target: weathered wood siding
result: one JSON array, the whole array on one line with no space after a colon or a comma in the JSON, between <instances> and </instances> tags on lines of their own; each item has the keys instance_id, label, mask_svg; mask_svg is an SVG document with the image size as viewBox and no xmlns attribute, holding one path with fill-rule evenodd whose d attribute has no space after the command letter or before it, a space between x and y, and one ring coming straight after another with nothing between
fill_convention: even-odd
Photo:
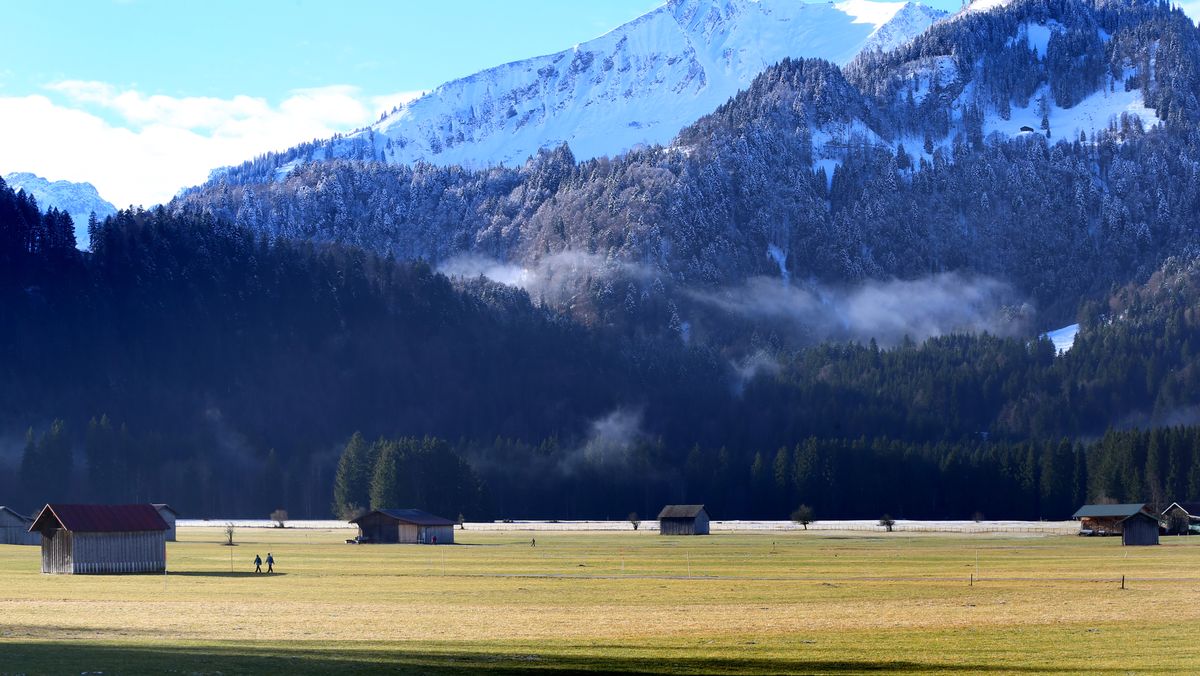
<instances>
[{"instance_id":1,"label":"weathered wood siding","mask_svg":"<svg viewBox=\"0 0 1200 676\"><path fill-rule=\"evenodd\" d=\"M21 518L6 509L0 509L0 545L35 545L40 544L40 534L27 532L32 522Z\"/></svg>"},{"instance_id":2,"label":"weathered wood siding","mask_svg":"<svg viewBox=\"0 0 1200 676\"><path fill-rule=\"evenodd\" d=\"M395 519L379 514L371 514L363 517L359 520L360 535L376 543L398 543L398 532Z\"/></svg>"},{"instance_id":3,"label":"weathered wood siding","mask_svg":"<svg viewBox=\"0 0 1200 676\"><path fill-rule=\"evenodd\" d=\"M42 572L50 574L69 574L74 572L72 555L73 533L60 529L42 531Z\"/></svg>"},{"instance_id":4,"label":"weathered wood siding","mask_svg":"<svg viewBox=\"0 0 1200 676\"><path fill-rule=\"evenodd\" d=\"M6 509L0 509L0 544L15 545L39 545L41 540L40 534L27 532L33 521L22 519Z\"/></svg>"},{"instance_id":5,"label":"weathered wood siding","mask_svg":"<svg viewBox=\"0 0 1200 676\"><path fill-rule=\"evenodd\" d=\"M423 534L421 541L424 544L433 544L435 536L437 544L453 544L454 540L454 533L453 526L427 526L422 528Z\"/></svg>"},{"instance_id":6,"label":"weathered wood siding","mask_svg":"<svg viewBox=\"0 0 1200 676\"><path fill-rule=\"evenodd\" d=\"M172 511L165 509L159 509L158 511L160 515L167 524L169 529L165 533L165 540L171 542L176 541L176 516Z\"/></svg>"},{"instance_id":7,"label":"weathered wood siding","mask_svg":"<svg viewBox=\"0 0 1200 676\"><path fill-rule=\"evenodd\" d=\"M701 511L695 518L664 518L659 521L660 534L665 535L709 535L709 518L705 511Z\"/></svg>"},{"instance_id":8,"label":"weathered wood siding","mask_svg":"<svg viewBox=\"0 0 1200 676\"><path fill-rule=\"evenodd\" d=\"M164 572L166 568L166 547L163 531L100 533L70 533L61 529L45 532L43 539L43 572L62 574L99 574Z\"/></svg>"},{"instance_id":9,"label":"weathered wood siding","mask_svg":"<svg viewBox=\"0 0 1200 676\"><path fill-rule=\"evenodd\" d=\"M420 528L413 524L403 523L397 521L398 537L397 543L412 544L420 542Z\"/></svg>"},{"instance_id":10,"label":"weathered wood siding","mask_svg":"<svg viewBox=\"0 0 1200 676\"><path fill-rule=\"evenodd\" d=\"M38 545L41 541L41 537L39 533L29 533L27 524L23 527L6 527L0 528L0 545Z\"/></svg>"},{"instance_id":11,"label":"weathered wood siding","mask_svg":"<svg viewBox=\"0 0 1200 676\"><path fill-rule=\"evenodd\" d=\"M1133 517L1125 521L1122 534L1123 544L1129 546L1159 545L1159 526L1156 520L1149 518Z\"/></svg>"}]
</instances>

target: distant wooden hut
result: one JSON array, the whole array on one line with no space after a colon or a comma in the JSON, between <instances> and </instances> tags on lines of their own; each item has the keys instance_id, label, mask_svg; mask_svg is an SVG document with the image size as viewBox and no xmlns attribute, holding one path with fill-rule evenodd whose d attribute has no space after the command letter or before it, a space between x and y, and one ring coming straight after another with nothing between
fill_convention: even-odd
<instances>
[{"instance_id":1,"label":"distant wooden hut","mask_svg":"<svg viewBox=\"0 0 1200 676\"><path fill-rule=\"evenodd\" d=\"M1162 519L1166 525L1166 532L1170 535L1185 535L1193 533L1200 533L1200 502L1175 502L1162 512Z\"/></svg>"},{"instance_id":2,"label":"distant wooden hut","mask_svg":"<svg viewBox=\"0 0 1200 676\"><path fill-rule=\"evenodd\" d=\"M98 574L163 572L166 568L166 553L165 536L168 526L152 504L117 505L87 505L47 504L33 521L29 531L40 533L42 548L42 572L50 574Z\"/></svg>"},{"instance_id":3,"label":"distant wooden hut","mask_svg":"<svg viewBox=\"0 0 1200 676\"><path fill-rule=\"evenodd\" d=\"M659 531L661 535L708 535L710 519L703 505L666 505L658 515L659 525Z\"/></svg>"},{"instance_id":4,"label":"distant wooden hut","mask_svg":"<svg viewBox=\"0 0 1200 676\"><path fill-rule=\"evenodd\" d=\"M33 519L28 516L21 514L10 508L0 505L0 545L36 545L40 543L40 538L38 534L28 532Z\"/></svg>"},{"instance_id":5,"label":"distant wooden hut","mask_svg":"<svg viewBox=\"0 0 1200 676\"><path fill-rule=\"evenodd\" d=\"M176 541L176 521L178 517L178 512L168 504L162 503L153 503L153 505L169 528L165 532L165 541Z\"/></svg>"},{"instance_id":6,"label":"distant wooden hut","mask_svg":"<svg viewBox=\"0 0 1200 676\"><path fill-rule=\"evenodd\" d=\"M1144 511L1139 511L1121 520L1123 546L1143 546L1159 544L1159 530L1160 526L1158 516Z\"/></svg>"},{"instance_id":7,"label":"distant wooden hut","mask_svg":"<svg viewBox=\"0 0 1200 676\"><path fill-rule=\"evenodd\" d=\"M397 543L416 544L454 544L454 521L417 509L409 509L383 509L374 511L350 521L359 527L359 542L387 544Z\"/></svg>"},{"instance_id":8,"label":"distant wooden hut","mask_svg":"<svg viewBox=\"0 0 1200 676\"><path fill-rule=\"evenodd\" d=\"M1145 511L1145 505L1141 503L1129 503L1125 504L1093 505L1083 505L1072 517L1080 521L1081 535L1118 535L1122 533L1124 520L1137 513Z\"/></svg>"}]
</instances>

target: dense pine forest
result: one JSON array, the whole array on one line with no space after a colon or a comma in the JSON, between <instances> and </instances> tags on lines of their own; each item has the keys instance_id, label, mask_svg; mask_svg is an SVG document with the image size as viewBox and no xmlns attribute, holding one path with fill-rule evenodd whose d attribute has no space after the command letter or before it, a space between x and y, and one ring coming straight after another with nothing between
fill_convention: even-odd
<instances>
[{"instance_id":1,"label":"dense pine forest","mask_svg":"<svg viewBox=\"0 0 1200 676\"><path fill-rule=\"evenodd\" d=\"M130 210L91 225L92 250L75 250L70 218L0 184L0 325L12 328L0 334L0 489L7 503L28 507L50 500L166 500L195 517L263 515L280 506L296 517L322 517L372 505L417 503L472 519L621 517L632 511L651 515L663 501L704 501L719 518L783 518L802 501L824 518L892 515L916 518L1063 518L1083 499L1174 501L1200 495L1200 431L1189 427L1200 404L1200 319L1193 307L1200 290L1200 264L1172 258L1151 276L1082 306L1077 344L1059 357L1047 339L953 334L881 348L874 343L834 342L790 350L764 336L749 353L578 322L518 290L479 279L454 282L419 262L400 262L346 246L277 239L201 214Z\"/></svg>"}]
</instances>

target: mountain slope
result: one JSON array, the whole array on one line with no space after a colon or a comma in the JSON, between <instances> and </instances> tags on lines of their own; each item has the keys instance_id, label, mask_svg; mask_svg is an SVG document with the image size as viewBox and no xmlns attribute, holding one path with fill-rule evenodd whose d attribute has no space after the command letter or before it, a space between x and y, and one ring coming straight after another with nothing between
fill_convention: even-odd
<instances>
[{"instance_id":1,"label":"mountain slope","mask_svg":"<svg viewBox=\"0 0 1200 676\"><path fill-rule=\"evenodd\" d=\"M404 164L420 162L471 167L520 164L538 150L567 143L578 159L615 155L639 145L666 143L681 129L743 89L766 67L786 57L822 58L843 65L864 50L895 48L917 35L947 14L917 3L848 0L840 3L808 3L791 0L675 0L598 38L558 53L510 63L447 83L392 112L367 129L327 142L299 147L267 161L286 170L292 162L313 159L375 159Z\"/></svg>"},{"instance_id":2,"label":"mountain slope","mask_svg":"<svg viewBox=\"0 0 1200 676\"><path fill-rule=\"evenodd\" d=\"M797 335L831 323L815 311L834 289L875 280L921 280L952 272L997 280L1037 307L1041 329L1071 323L1080 301L1152 270L1167 256L1200 243L1190 220L1200 204L1200 105L1200 30L1182 13L1154 3L1019 0L991 11L964 13L891 52L865 52L844 68L816 59L785 60L765 70L743 91L678 134L673 144L580 163L566 147L543 152L522 166L485 169L347 161L308 163L280 178L249 184L228 181L191 192L172 204L174 210L196 209L279 237L354 244L404 259L419 258L444 266L458 258L492 259L452 268L458 274L480 274L515 285L590 322L675 332L684 340L714 335L713 308L737 311L777 335ZM1046 100L1048 135L1029 112ZM937 321L935 333L957 328Z\"/></svg>"},{"instance_id":3,"label":"mountain slope","mask_svg":"<svg viewBox=\"0 0 1200 676\"><path fill-rule=\"evenodd\" d=\"M43 211L51 207L67 212L74 222L77 246L83 250L89 246L88 221L92 212L101 220L116 213L116 208L109 202L103 199L91 183L75 183L63 180L53 182L29 172L14 172L4 176L4 181L15 191L22 190L34 196Z\"/></svg>"}]
</instances>

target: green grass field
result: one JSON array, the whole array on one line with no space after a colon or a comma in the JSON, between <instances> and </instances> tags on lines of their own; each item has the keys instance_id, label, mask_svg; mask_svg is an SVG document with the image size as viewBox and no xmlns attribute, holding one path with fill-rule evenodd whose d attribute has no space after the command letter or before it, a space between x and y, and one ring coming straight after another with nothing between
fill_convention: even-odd
<instances>
[{"instance_id":1,"label":"green grass field","mask_svg":"<svg viewBox=\"0 0 1200 676\"><path fill-rule=\"evenodd\" d=\"M652 533L536 533L538 547L530 548L530 533L459 532L456 546L353 546L342 543L349 531L240 529L236 547L221 546L223 534L215 529L183 529L168 551L168 576L43 576L36 547L0 546L0 674L259 673L399 672L424 674L574 670L607 673L878 673L883 672L1200 673L1200 653L1190 632L1200 615L1200 539L1166 538L1160 547L1124 548L1113 538L804 533L722 534L696 538L664 538ZM251 559L270 550L278 561L279 575L254 575Z\"/></svg>"}]
</instances>

